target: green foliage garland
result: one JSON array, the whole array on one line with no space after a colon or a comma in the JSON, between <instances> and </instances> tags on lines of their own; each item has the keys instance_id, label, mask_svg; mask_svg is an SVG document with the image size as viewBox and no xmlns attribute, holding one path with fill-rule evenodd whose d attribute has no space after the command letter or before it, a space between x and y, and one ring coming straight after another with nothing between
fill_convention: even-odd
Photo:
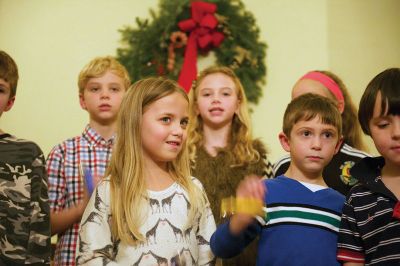
<instances>
[{"instance_id":1,"label":"green foliage garland","mask_svg":"<svg viewBox=\"0 0 400 266\"><path fill-rule=\"evenodd\" d=\"M167 66L168 62L168 47L170 43L170 37L173 32L179 31L178 22L191 17L190 0L160 0L158 13L150 9L151 20L136 18L137 28L126 27L121 30L123 47L117 49L117 56L120 61L127 69L133 81L149 76L164 75L176 81L181 69L185 47L175 49L174 68L168 71ZM239 0L209 0L205 2L217 4L216 16L219 22L218 30L224 33L225 38L220 47L212 49L215 53L217 64L231 67L240 79L245 89L248 101L257 103L262 94L262 86L265 82L266 69L265 62L267 44L259 41L259 29L252 14L245 10L244 4ZM199 50L199 56L207 56L207 53L203 54Z\"/></svg>"}]
</instances>

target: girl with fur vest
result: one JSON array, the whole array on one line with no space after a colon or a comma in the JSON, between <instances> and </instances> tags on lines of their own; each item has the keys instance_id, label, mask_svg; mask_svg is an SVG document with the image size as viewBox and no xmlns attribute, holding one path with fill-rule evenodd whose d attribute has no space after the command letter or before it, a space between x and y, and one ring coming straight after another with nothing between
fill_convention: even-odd
<instances>
[{"instance_id":1,"label":"girl with fur vest","mask_svg":"<svg viewBox=\"0 0 400 266\"><path fill-rule=\"evenodd\" d=\"M220 208L222 199L234 195L239 182L247 175L255 175L268 178L272 176L272 165L267 159L267 152L263 143L252 138L251 126L246 97L241 82L231 69L227 67L213 66L202 71L193 86L189 94L190 101L188 139L189 153L192 165L192 175L199 179L203 185L210 202L212 211L218 225L222 222ZM256 260L257 244L253 243L239 257L222 261L223 265L255 265Z\"/></svg>"}]
</instances>

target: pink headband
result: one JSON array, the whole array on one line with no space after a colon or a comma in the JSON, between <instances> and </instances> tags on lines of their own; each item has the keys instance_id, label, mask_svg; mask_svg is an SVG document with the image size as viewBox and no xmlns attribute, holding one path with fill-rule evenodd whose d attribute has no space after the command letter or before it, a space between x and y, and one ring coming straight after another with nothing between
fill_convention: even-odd
<instances>
[{"instance_id":1,"label":"pink headband","mask_svg":"<svg viewBox=\"0 0 400 266\"><path fill-rule=\"evenodd\" d=\"M314 71L313 72L309 72L303 76L300 80L307 79L317 81L324 85L331 92L332 92L335 97L339 102L343 102L344 104L344 98L339 86L333 79L326 75L320 72Z\"/></svg>"}]
</instances>

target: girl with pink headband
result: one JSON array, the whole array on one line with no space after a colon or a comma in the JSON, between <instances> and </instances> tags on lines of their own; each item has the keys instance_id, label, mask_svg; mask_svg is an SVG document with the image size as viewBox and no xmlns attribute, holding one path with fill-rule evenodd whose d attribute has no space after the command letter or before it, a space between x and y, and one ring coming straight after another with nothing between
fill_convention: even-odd
<instances>
[{"instance_id":1,"label":"girl with pink headband","mask_svg":"<svg viewBox=\"0 0 400 266\"><path fill-rule=\"evenodd\" d=\"M329 90L329 92L333 94L333 95L337 101L338 107L340 113L343 113L344 109L344 97L342 92L338 84L330 77L329 76L317 71L311 71L313 72L309 72L303 76L300 80L305 80L307 79L316 81L322 84L325 88Z\"/></svg>"},{"instance_id":2,"label":"girl with pink headband","mask_svg":"<svg viewBox=\"0 0 400 266\"><path fill-rule=\"evenodd\" d=\"M342 129L344 141L340 150L333 158L330 164L328 164L323 173L324 179L328 186L335 189L345 195L357 181L356 179L351 176L349 171L352 166L361 159L369 155L363 151L365 148L362 138L361 128L358 122L357 114L357 110L351 99L346 87L341 79L331 72L327 71L311 71L302 76L296 83L292 90L292 99L306 93L315 93L331 99L337 102L338 108L342 115ZM285 173L289 166L290 162L290 157L286 156L276 162L274 166L274 175L278 176Z\"/></svg>"}]
</instances>

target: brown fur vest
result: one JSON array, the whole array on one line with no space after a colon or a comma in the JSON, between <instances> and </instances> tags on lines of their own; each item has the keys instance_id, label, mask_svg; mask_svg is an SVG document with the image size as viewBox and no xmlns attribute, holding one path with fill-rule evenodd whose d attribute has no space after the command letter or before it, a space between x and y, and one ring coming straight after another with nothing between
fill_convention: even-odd
<instances>
[{"instance_id":1,"label":"brown fur vest","mask_svg":"<svg viewBox=\"0 0 400 266\"><path fill-rule=\"evenodd\" d=\"M196 157L196 165L191 174L200 180L203 185L210 203L217 226L224 221L220 216L220 211L221 199L230 196L235 196L237 187L240 181L246 176L252 174L269 177L272 172L272 166L266 156L267 152L265 147L262 142L258 140L253 140L253 147L260 153L260 159L257 163L248 164L236 167L232 167L233 161L233 157L231 151L227 148L220 149L217 156L213 157L202 147L198 147ZM245 250L242 254L232 259L223 261L223 265L255 265L257 253L257 245L254 240Z\"/></svg>"}]
</instances>

